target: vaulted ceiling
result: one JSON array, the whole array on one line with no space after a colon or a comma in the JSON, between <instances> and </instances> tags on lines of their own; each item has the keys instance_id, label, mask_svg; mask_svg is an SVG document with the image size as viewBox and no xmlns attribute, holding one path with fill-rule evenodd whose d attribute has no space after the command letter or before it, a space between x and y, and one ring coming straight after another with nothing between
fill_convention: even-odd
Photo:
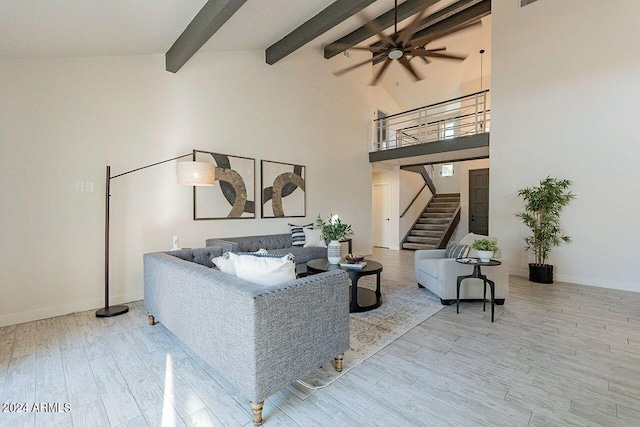
<instances>
[{"instance_id":1,"label":"vaulted ceiling","mask_svg":"<svg viewBox=\"0 0 640 427\"><path fill-rule=\"evenodd\" d=\"M377 42L370 29L363 26L363 15L375 20L388 36L393 33L394 0L159 0L135 1L59 0L55 2L43 2L39 0L0 1L0 59L158 54L167 54L167 68L176 73L191 56L199 51L242 50L265 50L265 61L273 65L301 46L312 45L322 49L325 58L332 58L353 45L366 46ZM430 6L420 25L418 35L433 34L462 26L489 14L491 0L399 0L398 14L399 28L407 25L408 19L424 6ZM455 35L447 36L447 43L454 45ZM403 78L393 78L396 84ZM466 31L460 31L463 40Z\"/></svg>"}]
</instances>

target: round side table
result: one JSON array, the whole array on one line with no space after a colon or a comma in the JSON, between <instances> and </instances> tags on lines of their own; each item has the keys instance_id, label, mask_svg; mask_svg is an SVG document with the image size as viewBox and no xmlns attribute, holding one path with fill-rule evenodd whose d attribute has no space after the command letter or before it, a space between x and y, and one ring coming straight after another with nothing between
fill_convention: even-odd
<instances>
[{"instance_id":1,"label":"round side table","mask_svg":"<svg viewBox=\"0 0 640 427\"><path fill-rule=\"evenodd\" d=\"M365 260L367 264L364 268L356 268L342 267L338 264L330 264L327 259L316 259L307 262L307 269L310 274L319 273L334 270L341 269L347 272L351 281L349 309L350 313L367 311L375 309L381 305L381 273L383 269L383 265L375 261ZM357 286L357 282L361 277L376 274L376 291Z\"/></svg>"},{"instance_id":2,"label":"round side table","mask_svg":"<svg viewBox=\"0 0 640 427\"><path fill-rule=\"evenodd\" d=\"M489 284L491 295L491 322L494 323L495 287L495 283L481 273L481 266L496 266L501 265L501 262L496 260L482 261L478 258L460 258L455 261L462 264L470 265L474 267L473 273L471 275L457 276L457 287L456 310L459 314L460 289L461 283L464 279L471 278L477 278L483 280L484 285L483 298L483 311L486 311L486 292L487 284Z\"/></svg>"}]
</instances>

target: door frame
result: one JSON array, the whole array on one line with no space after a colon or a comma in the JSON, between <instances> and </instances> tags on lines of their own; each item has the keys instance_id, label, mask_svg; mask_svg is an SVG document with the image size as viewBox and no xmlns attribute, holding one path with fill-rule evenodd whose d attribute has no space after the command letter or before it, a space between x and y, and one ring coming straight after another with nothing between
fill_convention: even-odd
<instances>
[{"instance_id":1,"label":"door frame","mask_svg":"<svg viewBox=\"0 0 640 427\"><path fill-rule=\"evenodd\" d=\"M471 201L472 193L471 183L472 179L472 172L477 171L482 171L486 170L490 180L490 167L485 168L469 169L468 172L468 193L467 197L468 207L468 230L471 234L472 230L472 214L471 210L472 206L472 199ZM487 236L489 232L489 205L491 192L490 191L490 181L487 185L488 196L487 199Z\"/></svg>"}]
</instances>

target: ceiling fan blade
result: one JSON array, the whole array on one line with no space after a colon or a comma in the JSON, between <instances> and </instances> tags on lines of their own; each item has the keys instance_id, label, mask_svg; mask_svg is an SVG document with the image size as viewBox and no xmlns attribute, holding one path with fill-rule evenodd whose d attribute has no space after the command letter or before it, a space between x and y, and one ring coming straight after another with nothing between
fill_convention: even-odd
<instances>
[{"instance_id":1,"label":"ceiling fan blade","mask_svg":"<svg viewBox=\"0 0 640 427\"><path fill-rule=\"evenodd\" d=\"M398 38L398 44L403 45L410 41L414 35L416 31L421 20L425 13L429 3L425 0L423 0L421 6L420 12L416 14L410 24L402 30L400 32Z\"/></svg>"},{"instance_id":2,"label":"ceiling fan blade","mask_svg":"<svg viewBox=\"0 0 640 427\"><path fill-rule=\"evenodd\" d=\"M446 54L426 51L424 54L419 53L414 56L424 56L434 58L449 59L454 60L461 61L465 60L468 57L466 56L451 54Z\"/></svg>"},{"instance_id":3,"label":"ceiling fan blade","mask_svg":"<svg viewBox=\"0 0 640 427\"><path fill-rule=\"evenodd\" d=\"M390 58L387 58L382 65L370 83L369 86L373 86L377 85L378 82L392 61Z\"/></svg>"},{"instance_id":4,"label":"ceiling fan blade","mask_svg":"<svg viewBox=\"0 0 640 427\"><path fill-rule=\"evenodd\" d=\"M411 65L406 57L407 56L404 56L398 59L401 64L410 72L416 81L422 80L424 78L423 77L419 75L416 71Z\"/></svg>"},{"instance_id":5,"label":"ceiling fan blade","mask_svg":"<svg viewBox=\"0 0 640 427\"><path fill-rule=\"evenodd\" d=\"M339 70L333 73L336 76L340 76L345 74L348 72L360 67L369 63L372 63L378 59L383 57L381 54L370 59L360 62L348 67L341 70Z\"/></svg>"},{"instance_id":6,"label":"ceiling fan blade","mask_svg":"<svg viewBox=\"0 0 640 427\"><path fill-rule=\"evenodd\" d=\"M360 12L358 15L362 21L364 26L368 28L372 32L376 34L379 38L381 42L387 46L396 46L396 42L390 37L384 34L383 31L375 20L371 20L364 12Z\"/></svg>"},{"instance_id":7,"label":"ceiling fan blade","mask_svg":"<svg viewBox=\"0 0 640 427\"><path fill-rule=\"evenodd\" d=\"M481 21L477 21L472 23L461 26L455 27L451 29L444 31L434 35L431 35L412 40L407 43L407 47L416 46L423 46L435 40L470 27L481 24Z\"/></svg>"},{"instance_id":8,"label":"ceiling fan blade","mask_svg":"<svg viewBox=\"0 0 640 427\"><path fill-rule=\"evenodd\" d=\"M446 47L437 48L433 49L426 49L422 46L418 46L420 47L413 48L407 51L406 54L414 56L419 56L423 57L427 56L426 53L431 52L436 52L445 51Z\"/></svg>"},{"instance_id":9,"label":"ceiling fan blade","mask_svg":"<svg viewBox=\"0 0 640 427\"><path fill-rule=\"evenodd\" d=\"M343 44L333 43L334 46L343 50L343 51L350 50L357 50L368 51L375 54L375 53L380 52L387 50L387 48L383 46L377 46L373 45L369 46L352 46L347 44Z\"/></svg>"}]
</instances>

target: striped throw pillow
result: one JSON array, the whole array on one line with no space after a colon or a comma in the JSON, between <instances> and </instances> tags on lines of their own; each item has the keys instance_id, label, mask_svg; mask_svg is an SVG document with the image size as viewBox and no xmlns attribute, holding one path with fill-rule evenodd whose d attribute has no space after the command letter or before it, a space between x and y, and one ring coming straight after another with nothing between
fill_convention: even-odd
<instances>
[{"instance_id":1,"label":"striped throw pillow","mask_svg":"<svg viewBox=\"0 0 640 427\"><path fill-rule=\"evenodd\" d=\"M306 243L304 231L305 227L309 229L313 227L313 224L299 225L289 224L290 229L291 233L292 246L303 247Z\"/></svg>"},{"instance_id":2,"label":"striped throw pillow","mask_svg":"<svg viewBox=\"0 0 640 427\"><path fill-rule=\"evenodd\" d=\"M470 248L468 245L463 245L452 243L447 246L445 251L444 258L463 258L467 256L469 252Z\"/></svg>"}]
</instances>

